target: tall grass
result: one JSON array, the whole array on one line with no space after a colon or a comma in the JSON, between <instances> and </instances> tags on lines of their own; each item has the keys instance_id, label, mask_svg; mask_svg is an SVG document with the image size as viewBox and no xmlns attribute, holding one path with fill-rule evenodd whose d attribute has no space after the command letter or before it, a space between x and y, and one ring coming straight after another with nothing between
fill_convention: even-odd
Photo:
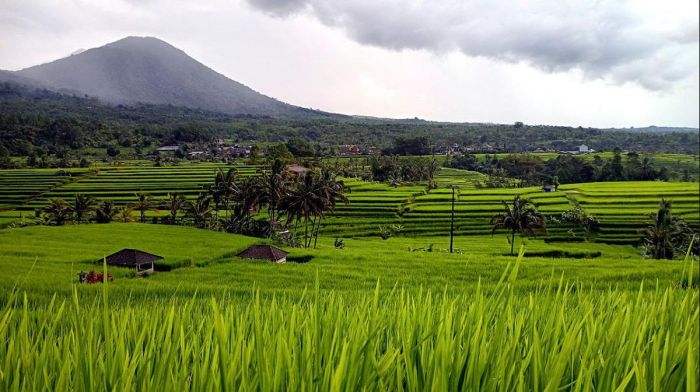
<instances>
[{"instance_id":1,"label":"tall grass","mask_svg":"<svg viewBox=\"0 0 700 392\"><path fill-rule=\"evenodd\" d=\"M317 286L296 300L282 298L242 300L225 297L176 301L161 297L150 302L110 303L107 286L100 297L84 303L75 292L71 301L54 299L39 308L30 306L25 298L15 298L0 310L0 390L269 390L545 390L697 390L699 315L697 290L672 287L638 291L589 291L562 283L523 296L512 289L519 269L519 261L505 272L496 291L454 295L426 292L413 294L396 289L382 296L380 290L347 300L340 292L323 293Z\"/></svg>"}]
</instances>

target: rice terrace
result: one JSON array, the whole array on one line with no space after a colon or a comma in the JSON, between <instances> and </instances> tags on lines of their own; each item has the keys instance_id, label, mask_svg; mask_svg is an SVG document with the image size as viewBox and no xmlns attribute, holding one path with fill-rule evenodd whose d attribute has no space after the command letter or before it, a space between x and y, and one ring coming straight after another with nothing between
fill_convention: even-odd
<instances>
[{"instance_id":1,"label":"rice terrace","mask_svg":"<svg viewBox=\"0 0 700 392\"><path fill-rule=\"evenodd\" d=\"M681 0L667 4L521 2L505 6L480 2L371 2L261 1L140 4L115 0L79 6L38 1L0 5L1 34L0 69L0 391L561 391L697 391L700 380L700 166L697 84L697 5ZM270 97L224 75L237 75Z\"/></svg>"}]
</instances>

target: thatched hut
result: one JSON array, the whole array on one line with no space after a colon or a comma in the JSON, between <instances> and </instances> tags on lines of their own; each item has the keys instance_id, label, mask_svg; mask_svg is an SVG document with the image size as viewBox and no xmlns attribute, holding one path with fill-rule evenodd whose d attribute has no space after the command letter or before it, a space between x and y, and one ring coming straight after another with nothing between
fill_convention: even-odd
<instances>
[{"instance_id":1,"label":"thatched hut","mask_svg":"<svg viewBox=\"0 0 700 392\"><path fill-rule=\"evenodd\" d=\"M268 260L277 263L285 263L288 252L274 246L270 245L253 245L236 255L239 257L251 259L257 259Z\"/></svg>"},{"instance_id":2,"label":"thatched hut","mask_svg":"<svg viewBox=\"0 0 700 392\"><path fill-rule=\"evenodd\" d=\"M163 257L139 250L135 249L125 248L106 257L107 264L117 266L131 268L135 269L137 275L150 274L154 272L154 265L155 261L163 259Z\"/></svg>"}]
</instances>

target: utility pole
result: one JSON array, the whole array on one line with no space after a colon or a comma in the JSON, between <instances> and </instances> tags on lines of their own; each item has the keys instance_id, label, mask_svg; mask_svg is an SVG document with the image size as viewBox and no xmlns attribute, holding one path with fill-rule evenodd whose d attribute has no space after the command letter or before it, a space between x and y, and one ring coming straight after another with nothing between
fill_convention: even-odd
<instances>
[{"instance_id":1,"label":"utility pole","mask_svg":"<svg viewBox=\"0 0 700 392\"><path fill-rule=\"evenodd\" d=\"M454 218L455 196L455 186L453 185L451 186L452 190L451 212L451 217L450 238L450 253L453 253L453 249L454 227Z\"/></svg>"}]
</instances>

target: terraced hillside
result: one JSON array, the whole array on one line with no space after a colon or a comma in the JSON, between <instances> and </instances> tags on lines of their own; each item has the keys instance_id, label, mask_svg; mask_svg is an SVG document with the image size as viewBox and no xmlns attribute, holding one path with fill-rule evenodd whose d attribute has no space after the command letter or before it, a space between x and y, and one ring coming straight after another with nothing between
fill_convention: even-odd
<instances>
[{"instance_id":1,"label":"terraced hillside","mask_svg":"<svg viewBox=\"0 0 700 392\"><path fill-rule=\"evenodd\" d=\"M83 171L79 178L61 183L57 186L50 187L39 193L30 197L25 197L23 203L19 201L15 208L19 210L32 211L46 204L49 199L56 198L70 199L77 193L90 195L98 199L110 199L120 206L132 201L136 192L146 192L157 198L165 198L168 193L176 192L190 198L194 197L212 183L215 173L219 168L223 169L234 168L243 176L253 175L257 170L255 166L215 164L207 163L165 167L155 167L151 165L137 166L112 166L100 167L92 171ZM14 169L0 173L0 181L4 176L13 177L23 177L28 182L32 181L31 172L20 171L16 175ZM46 177L51 179L62 178L55 175L56 169L46 173ZM73 168L68 171L73 175Z\"/></svg>"},{"instance_id":2,"label":"terraced hillside","mask_svg":"<svg viewBox=\"0 0 700 392\"><path fill-rule=\"evenodd\" d=\"M39 198L55 189L72 182L77 181L88 173L88 169L72 169L68 172L62 170L52 169L20 169L18 170L2 170L0 173L0 210L20 209L29 201L35 198Z\"/></svg>"},{"instance_id":3,"label":"terraced hillside","mask_svg":"<svg viewBox=\"0 0 700 392\"><path fill-rule=\"evenodd\" d=\"M451 186L455 186L455 232L459 235L482 235L491 233L490 218L504 209L502 201L511 201L517 194L529 199L546 215L555 217L579 204L588 212L598 217L602 227L594 240L612 244L636 244L639 240L639 229L648 223L650 214L656 211L661 198L673 200L675 213L683 217L693 226L698 227L698 183L648 182L594 183L562 186L558 192L545 192L539 187L508 189L476 189L474 181L482 178L482 174L455 169L442 169L436 178L439 188L430 190L423 186L404 186L393 188L383 184L369 184L354 180L347 182L356 193L350 194L351 204L340 208L336 216L326 221L323 231L326 235L349 236L361 236L376 235L380 225L399 224L403 227L403 234L410 236L431 236L448 235L450 227L452 191ZM582 230L565 224L549 222L547 236L552 240L569 240L574 237L583 238Z\"/></svg>"},{"instance_id":4,"label":"terraced hillside","mask_svg":"<svg viewBox=\"0 0 700 392\"><path fill-rule=\"evenodd\" d=\"M559 188L588 211L598 217L602 223L598 240L610 243L634 243L638 237L638 229L648 221L649 214L655 212L658 207L659 199L664 198L673 201L673 213L682 217L692 226L698 229L699 210L698 183L648 182L612 182L608 183L597 183L565 185Z\"/></svg>"},{"instance_id":5,"label":"terraced hillside","mask_svg":"<svg viewBox=\"0 0 700 392\"><path fill-rule=\"evenodd\" d=\"M675 213L685 218L692 225L699 226L698 183L660 182L631 182L575 184L561 186L557 192L544 192L538 187L507 189L477 189L475 182L484 178L482 174L461 170L443 168L436 177L437 189L429 189L425 183L405 185L394 187L387 184L366 182L356 179L345 179L350 203L339 205L335 214L324 221L321 233L326 236L345 237L365 237L378 235L382 226L400 225L404 236L441 236L449 233L451 214L452 187L455 188L455 230L458 235L482 235L491 233L490 217L503 210L502 200L510 201L517 194L533 201L541 212L554 218L578 204L600 219L602 225L595 241L613 244L633 244L639 241L638 231L648 220L648 215L655 211L661 198L673 200ZM111 199L121 206L132 201L136 192L148 192L157 199L165 198L168 193L177 192L191 199L212 183L215 172L219 169L235 168L243 176L254 175L259 168L254 166L204 163L165 167L154 167L150 164L133 164L121 166L107 166L90 169L71 169L66 173L51 169L21 170L5 170L0 172L0 226L25 218L53 198L71 199L75 193L87 194L99 199ZM584 235L581 230L553 221L548 224L548 236L550 240L570 240Z\"/></svg>"}]
</instances>

